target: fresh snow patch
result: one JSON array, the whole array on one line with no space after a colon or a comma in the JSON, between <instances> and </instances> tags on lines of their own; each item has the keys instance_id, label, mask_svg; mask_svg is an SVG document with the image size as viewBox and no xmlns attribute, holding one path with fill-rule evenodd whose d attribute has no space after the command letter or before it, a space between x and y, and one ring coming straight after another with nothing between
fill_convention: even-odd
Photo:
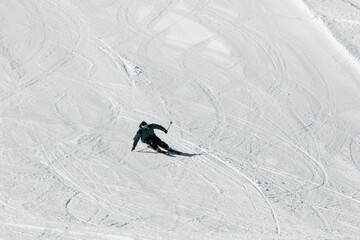
<instances>
[{"instance_id":1,"label":"fresh snow patch","mask_svg":"<svg viewBox=\"0 0 360 240\"><path fill-rule=\"evenodd\" d=\"M228 46L226 44L219 40L215 39L213 40L211 40L209 44L208 43L207 48L211 49L212 50L216 51L225 55L229 55L230 54L230 50Z\"/></svg>"},{"instance_id":2,"label":"fresh snow patch","mask_svg":"<svg viewBox=\"0 0 360 240\"><path fill-rule=\"evenodd\" d=\"M222 13L226 16L231 16L229 17L237 18L239 13L235 11L229 7L225 7L223 4L219 3L216 3L212 2L209 4L209 8L210 7L221 13Z\"/></svg>"},{"instance_id":3,"label":"fresh snow patch","mask_svg":"<svg viewBox=\"0 0 360 240\"><path fill-rule=\"evenodd\" d=\"M158 32L164 31L166 28L166 38L169 43L179 46L184 47L189 47L199 43L207 39L212 36L212 33L205 28L200 23L173 12L169 12L154 26L154 30Z\"/></svg>"},{"instance_id":4,"label":"fresh snow patch","mask_svg":"<svg viewBox=\"0 0 360 240\"><path fill-rule=\"evenodd\" d=\"M186 12L187 12L191 11L194 7L192 3L192 1L186 0L179 0L181 1L177 1L177 3L174 8L174 9L179 10Z\"/></svg>"},{"instance_id":5,"label":"fresh snow patch","mask_svg":"<svg viewBox=\"0 0 360 240\"><path fill-rule=\"evenodd\" d=\"M209 31L199 23L195 21L190 19L184 18L172 27L170 28L166 37L171 43L183 45L189 47L197 44L211 37L212 35L213 34Z\"/></svg>"},{"instance_id":6,"label":"fresh snow patch","mask_svg":"<svg viewBox=\"0 0 360 240\"><path fill-rule=\"evenodd\" d=\"M157 22L155 26L153 28L155 31L160 32L164 30L177 23L180 19L185 18L181 15L173 12L168 12L161 20Z\"/></svg>"},{"instance_id":7,"label":"fresh snow patch","mask_svg":"<svg viewBox=\"0 0 360 240\"><path fill-rule=\"evenodd\" d=\"M154 7L146 3L142 3L139 7L138 5L135 14L135 18L136 22L140 24L145 22L145 21L149 16L152 12L154 8Z\"/></svg>"}]
</instances>

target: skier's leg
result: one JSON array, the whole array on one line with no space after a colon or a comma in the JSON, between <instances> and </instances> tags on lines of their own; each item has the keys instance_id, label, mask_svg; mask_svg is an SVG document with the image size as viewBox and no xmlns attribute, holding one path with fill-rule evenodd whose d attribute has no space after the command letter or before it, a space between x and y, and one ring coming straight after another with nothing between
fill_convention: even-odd
<instances>
[{"instance_id":1,"label":"skier's leg","mask_svg":"<svg viewBox=\"0 0 360 240\"><path fill-rule=\"evenodd\" d=\"M153 138L147 140L144 142L152 148L152 149L156 150L158 147L156 143Z\"/></svg>"},{"instance_id":2,"label":"skier's leg","mask_svg":"<svg viewBox=\"0 0 360 240\"><path fill-rule=\"evenodd\" d=\"M146 140L146 144L147 144L152 148L157 151L159 150L159 148L157 142L154 138L153 138Z\"/></svg>"},{"instance_id":3,"label":"skier's leg","mask_svg":"<svg viewBox=\"0 0 360 240\"><path fill-rule=\"evenodd\" d=\"M157 145L166 150L170 149L169 148L168 144L167 144L160 139L161 138L156 137Z\"/></svg>"},{"instance_id":4,"label":"skier's leg","mask_svg":"<svg viewBox=\"0 0 360 240\"><path fill-rule=\"evenodd\" d=\"M168 144L162 141L161 141L159 145L161 147L166 150L170 149L169 148Z\"/></svg>"}]
</instances>

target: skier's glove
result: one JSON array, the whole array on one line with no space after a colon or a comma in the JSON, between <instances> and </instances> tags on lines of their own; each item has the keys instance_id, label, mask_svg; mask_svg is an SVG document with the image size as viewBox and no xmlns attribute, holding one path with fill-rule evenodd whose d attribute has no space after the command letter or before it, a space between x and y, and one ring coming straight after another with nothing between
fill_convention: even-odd
<instances>
[{"instance_id":1,"label":"skier's glove","mask_svg":"<svg viewBox=\"0 0 360 240\"><path fill-rule=\"evenodd\" d=\"M135 149L135 146L133 146L131 150L132 151L136 150Z\"/></svg>"},{"instance_id":2,"label":"skier's glove","mask_svg":"<svg viewBox=\"0 0 360 240\"><path fill-rule=\"evenodd\" d=\"M168 132L167 130L164 131L166 135Z\"/></svg>"}]
</instances>

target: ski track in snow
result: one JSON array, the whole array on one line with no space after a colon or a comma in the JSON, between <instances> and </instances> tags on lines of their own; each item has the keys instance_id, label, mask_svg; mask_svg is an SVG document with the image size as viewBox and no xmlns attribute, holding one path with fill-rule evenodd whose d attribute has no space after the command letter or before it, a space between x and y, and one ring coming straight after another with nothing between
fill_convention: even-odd
<instances>
[{"instance_id":1,"label":"ski track in snow","mask_svg":"<svg viewBox=\"0 0 360 240\"><path fill-rule=\"evenodd\" d=\"M353 34L359 22L353 14L359 10L355 0L335 2L340 9L332 18L328 16L335 9L309 0L304 1L315 10L313 16L301 0L281 1L186 1L182 0L136 1L30 1L19 0L0 2L0 67L1 71L0 96L1 111L0 128L2 136L0 143L0 239L356 239L360 234L360 111L359 66L335 39L345 43L345 47L356 46L356 38ZM161 154L145 154L143 143L139 143L135 152L129 152L139 123L143 120L167 125L167 119L174 122L168 134L158 133L170 146L194 156L178 156L170 158ZM318 15L329 27L334 36L317 20ZM347 42L341 38L348 34L355 40ZM352 8L351 14L346 14L346 6ZM340 29L338 24L346 24L347 28ZM356 57L356 51L348 51Z\"/></svg>"}]
</instances>

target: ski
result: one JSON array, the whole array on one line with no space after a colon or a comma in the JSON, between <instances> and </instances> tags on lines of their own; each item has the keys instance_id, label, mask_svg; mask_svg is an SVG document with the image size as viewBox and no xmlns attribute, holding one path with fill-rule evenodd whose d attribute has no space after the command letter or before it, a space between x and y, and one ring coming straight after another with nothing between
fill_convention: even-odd
<instances>
[{"instance_id":1,"label":"ski","mask_svg":"<svg viewBox=\"0 0 360 240\"><path fill-rule=\"evenodd\" d=\"M156 154L157 153L161 153L167 156L172 157L177 157L174 155L177 155L187 157L191 157L201 155L201 153L186 153L175 150L171 148L170 148L166 151L159 149L158 151L154 151L150 146L146 146L148 147L142 150L137 151L139 152L146 153L152 153ZM151 151L146 151L146 149L151 149Z\"/></svg>"},{"instance_id":2,"label":"ski","mask_svg":"<svg viewBox=\"0 0 360 240\"><path fill-rule=\"evenodd\" d=\"M182 155L183 153L179 151L169 148L168 151L170 153L177 154L178 155Z\"/></svg>"},{"instance_id":3,"label":"ski","mask_svg":"<svg viewBox=\"0 0 360 240\"><path fill-rule=\"evenodd\" d=\"M165 155L170 156L172 155L167 151L159 150L156 152L161 153Z\"/></svg>"},{"instance_id":4,"label":"ski","mask_svg":"<svg viewBox=\"0 0 360 240\"><path fill-rule=\"evenodd\" d=\"M140 150L136 152L143 153L148 153L159 154L163 154L170 157L176 157L172 155L169 153L169 152L161 150L159 151L152 151Z\"/></svg>"}]
</instances>

